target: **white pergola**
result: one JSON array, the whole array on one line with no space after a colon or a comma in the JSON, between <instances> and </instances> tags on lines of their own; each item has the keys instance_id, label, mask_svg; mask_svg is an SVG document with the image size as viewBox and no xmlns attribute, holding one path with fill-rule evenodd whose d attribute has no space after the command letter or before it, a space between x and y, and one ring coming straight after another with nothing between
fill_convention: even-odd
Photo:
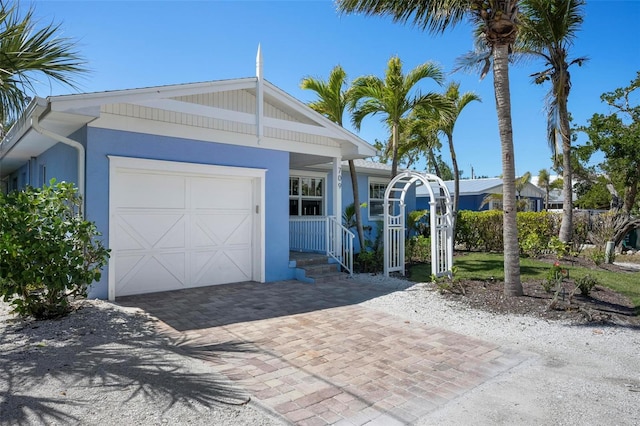
<instances>
[{"instance_id":1,"label":"white pergola","mask_svg":"<svg viewBox=\"0 0 640 426\"><path fill-rule=\"evenodd\" d=\"M384 203L384 275L388 277L390 272L400 272L405 275L405 265L406 211L405 198L408 190L414 185L425 185L429 194L430 202L431 266L432 274L438 277L445 276L451 277L453 261L453 217L451 197L445 184L438 176L430 174L421 174L410 170L399 174L391 180L385 192Z\"/></svg>"}]
</instances>

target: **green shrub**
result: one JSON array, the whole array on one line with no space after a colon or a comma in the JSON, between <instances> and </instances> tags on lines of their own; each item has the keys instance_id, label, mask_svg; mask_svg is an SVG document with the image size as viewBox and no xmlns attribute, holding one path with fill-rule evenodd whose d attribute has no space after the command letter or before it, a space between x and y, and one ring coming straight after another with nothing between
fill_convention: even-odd
<instances>
[{"instance_id":1,"label":"green shrub","mask_svg":"<svg viewBox=\"0 0 640 426\"><path fill-rule=\"evenodd\" d=\"M357 254L355 261L358 272L379 272L383 270L383 254L382 250L364 250Z\"/></svg>"},{"instance_id":2,"label":"green shrub","mask_svg":"<svg viewBox=\"0 0 640 426\"><path fill-rule=\"evenodd\" d=\"M409 262L409 263L418 262L428 262L431 257L431 239L427 237L421 235L417 235L408 239L406 242L405 254Z\"/></svg>"},{"instance_id":3,"label":"green shrub","mask_svg":"<svg viewBox=\"0 0 640 426\"><path fill-rule=\"evenodd\" d=\"M569 244L562 242L558 237L554 236L550 240L548 244L549 249L554 252L555 255L559 258L566 256L569 252Z\"/></svg>"},{"instance_id":4,"label":"green shrub","mask_svg":"<svg viewBox=\"0 0 640 426\"><path fill-rule=\"evenodd\" d=\"M563 280L569 277L569 273L568 270L562 267L559 262L555 262L548 272L545 280L543 280L542 285L545 291L549 293L554 289L552 288L560 289Z\"/></svg>"},{"instance_id":5,"label":"green shrub","mask_svg":"<svg viewBox=\"0 0 640 426\"><path fill-rule=\"evenodd\" d=\"M15 312L23 316L31 316L37 319L53 318L67 314L70 309L70 301L77 297L86 297L88 287L92 282L100 279L101 269L107 262L109 252L96 237L100 235L93 223L84 220L79 212L81 204L76 188L70 183L57 183L53 179L48 187L38 188L29 187L23 191L15 191L6 196L0 196L0 294L4 301L11 304Z\"/></svg>"},{"instance_id":6,"label":"green shrub","mask_svg":"<svg viewBox=\"0 0 640 426\"><path fill-rule=\"evenodd\" d=\"M589 274L588 274L583 277L576 279L575 284L580 291L582 295L588 296L593 288L600 283L597 278L593 277Z\"/></svg>"},{"instance_id":7,"label":"green shrub","mask_svg":"<svg viewBox=\"0 0 640 426\"><path fill-rule=\"evenodd\" d=\"M599 266L605 262L605 251L601 248L592 248L588 253L588 255L589 259L593 261L596 266Z\"/></svg>"}]
</instances>

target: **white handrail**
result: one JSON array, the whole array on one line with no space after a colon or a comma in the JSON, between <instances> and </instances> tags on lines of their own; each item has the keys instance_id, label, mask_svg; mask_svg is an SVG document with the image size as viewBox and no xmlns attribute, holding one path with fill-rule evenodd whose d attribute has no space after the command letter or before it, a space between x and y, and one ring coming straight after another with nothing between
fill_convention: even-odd
<instances>
[{"instance_id":1,"label":"white handrail","mask_svg":"<svg viewBox=\"0 0 640 426\"><path fill-rule=\"evenodd\" d=\"M353 275L353 250L355 235L345 227L333 216L307 216L303 217L290 217L289 242L290 250L297 251L319 252L324 253L334 259L351 275Z\"/></svg>"},{"instance_id":2,"label":"white handrail","mask_svg":"<svg viewBox=\"0 0 640 426\"><path fill-rule=\"evenodd\" d=\"M327 218L328 227L327 242L327 254L337 261L352 277L353 274L353 244L355 236L352 232L342 225L335 217L332 216Z\"/></svg>"}]
</instances>

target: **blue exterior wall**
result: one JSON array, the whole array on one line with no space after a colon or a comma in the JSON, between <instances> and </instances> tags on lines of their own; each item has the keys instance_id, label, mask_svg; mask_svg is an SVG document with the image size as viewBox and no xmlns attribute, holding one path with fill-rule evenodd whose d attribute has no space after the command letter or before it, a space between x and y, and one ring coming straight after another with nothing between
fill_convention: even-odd
<instances>
[{"instance_id":1,"label":"blue exterior wall","mask_svg":"<svg viewBox=\"0 0 640 426\"><path fill-rule=\"evenodd\" d=\"M293 278L293 269L289 269L289 252L288 237L288 197L289 153L286 152L245 147L136 133L94 128L87 128L87 139L86 216L88 220L94 221L103 235L104 240L108 245L109 209L109 164L108 155L216 165L267 169L265 187L265 280L269 282ZM108 278L106 269L100 282L94 284L90 290L89 297L100 298L108 298Z\"/></svg>"},{"instance_id":2,"label":"blue exterior wall","mask_svg":"<svg viewBox=\"0 0 640 426\"><path fill-rule=\"evenodd\" d=\"M17 179L17 189L22 190L28 185L34 187L38 187L44 184L48 185L51 178L55 178L57 182L72 182L77 183L78 176L77 171L77 159L78 153L76 149L68 145L62 143L58 143L39 156L28 161L16 171L10 175L8 182L10 190L14 179ZM43 165L46 169L46 176L43 176ZM71 138L75 140L78 135L74 134Z\"/></svg>"},{"instance_id":3,"label":"blue exterior wall","mask_svg":"<svg viewBox=\"0 0 640 426\"><path fill-rule=\"evenodd\" d=\"M48 185L49 181L54 178L59 182L72 182L77 183L78 179L77 164L77 159L78 151L74 148L68 145L62 143L58 143L42 154L36 159L33 174L35 181L31 186L40 186L42 183ZM46 176L42 176L42 167L46 166Z\"/></svg>"}]
</instances>

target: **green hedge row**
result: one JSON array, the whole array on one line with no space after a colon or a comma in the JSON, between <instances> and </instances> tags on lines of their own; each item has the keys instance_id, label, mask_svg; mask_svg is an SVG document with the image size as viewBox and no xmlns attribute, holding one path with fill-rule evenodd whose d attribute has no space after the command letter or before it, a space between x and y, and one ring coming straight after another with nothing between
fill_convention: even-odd
<instances>
[{"instance_id":1,"label":"green hedge row","mask_svg":"<svg viewBox=\"0 0 640 426\"><path fill-rule=\"evenodd\" d=\"M455 242L456 246L465 250L474 251L503 252L503 213L499 210L491 210L489 211L459 211L457 216ZM560 248L557 238L561 221L561 214L545 212L519 212L517 215L518 239L521 253L535 256L549 250L557 252ZM579 247L586 241L588 224L584 217L574 216L573 247Z\"/></svg>"}]
</instances>

